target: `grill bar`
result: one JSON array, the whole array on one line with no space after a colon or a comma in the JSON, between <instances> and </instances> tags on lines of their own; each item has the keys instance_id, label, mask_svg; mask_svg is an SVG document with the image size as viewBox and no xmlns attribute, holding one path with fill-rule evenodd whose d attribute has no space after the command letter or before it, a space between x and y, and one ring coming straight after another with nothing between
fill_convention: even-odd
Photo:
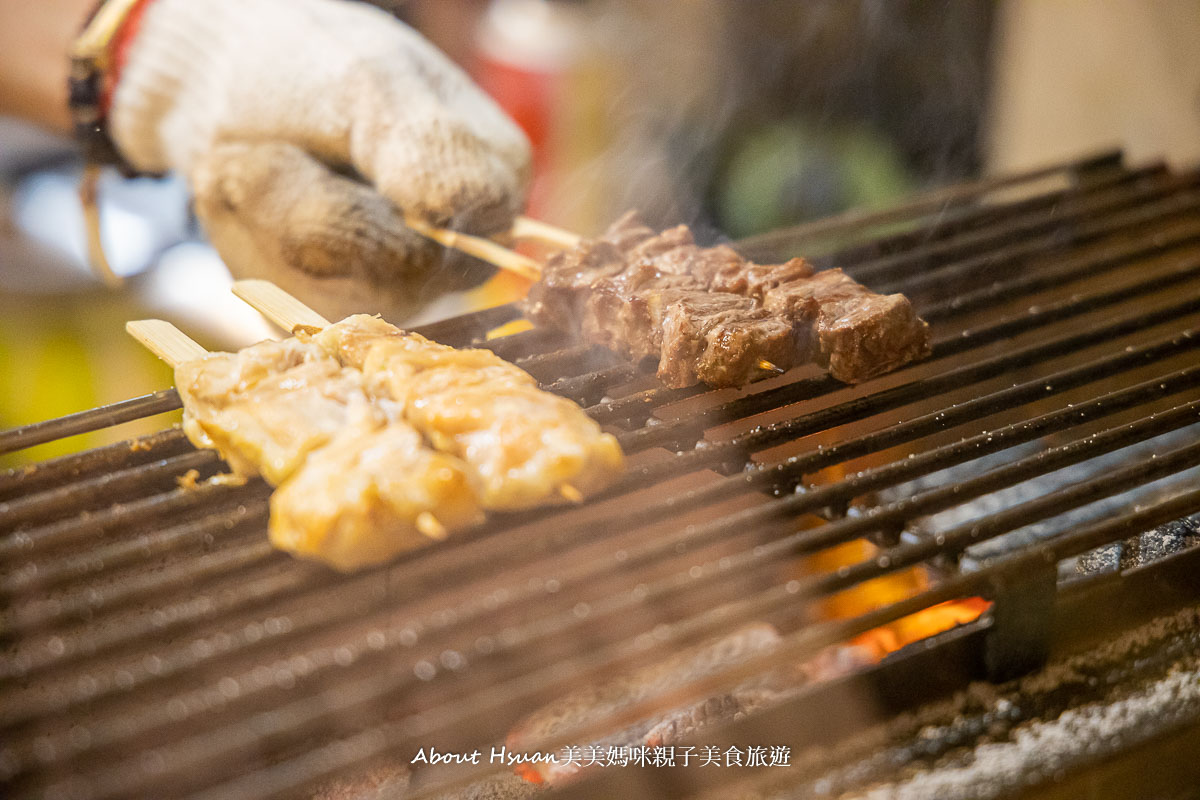
<instances>
[{"instance_id":1,"label":"grill bar","mask_svg":"<svg viewBox=\"0 0 1200 800\"><path fill-rule=\"evenodd\" d=\"M0 540L0 557L39 554L43 551L59 549L127 526L144 525L157 520L165 521L191 509L209 507L229 497L247 497L252 495L240 488L222 484L202 484L190 489L178 489L125 503L118 503L89 515L70 517L35 529L25 530Z\"/></svg>"},{"instance_id":2,"label":"grill bar","mask_svg":"<svg viewBox=\"0 0 1200 800\"><path fill-rule=\"evenodd\" d=\"M911 201L891 208L878 211L853 210L839 215L744 240L742 244L749 249L777 251L782 246L790 247L819 236L867 230L877 226L916 219L929 215L942 215L959 205L977 201L988 193L1032 183L1056 175L1077 175L1117 169L1121 158L1119 151L1109 151L1078 160L1049 166L1013 175L999 176L931 191Z\"/></svg>"},{"instance_id":3,"label":"grill bar","mask_svg":"<svg viewBox=\"0 0 1200 800\"><path fill-rule=\"evenodd\" d=\"M45 491L27 498L21 498L0 504L0 522L8 531L34 520L59 517L93 508L116 499L131 497L148 486L174 485L175 477L193 469L211 473L221 461L215 452L194 450L153 463L113 472L73 484ZM21 587L20 578L14 584L11 580L0 580L0 592L12 591Z\"/></svg>"},{"instance_id":4,"label":"grill bar","mask_svg":"<svg viewBox=\"0 0 1200 800\"><path fill-rule=\"evenodd\" d=\"M131 440L90 450L0 474L0 500L6 500L18 494L26 495L81 479L87 475L127 468L152 460L162 459L193 449L180 429L168 429Z\"/></svg>"},{"instance_id":5,"label":"grill bar","mask_svg":"<svg viewBox=\"0 0 1200 800\"><path fill-rule=\"evenodd\" d=\"M960 208L947 214L941 213L929 220L927 226L874 239L863 245L839 251L836 255L836 264L831 261L831 256L819 256L814 263L823 266L848 268L908 251L916 251L932 240L943 241L955 236L1006 225L1018 218L1027 218L1035 212L1047 210L1123 186L1130 187L1137 182L1146 185L1162 182L1167 175L1166 165L1160 162L1138 169L1098 174L1085 181L1074 181L1060 189L1012 201L978 203ZM785 249L782 243L776 250ZM786 249L796 246L790 243Z\"/></svg>"},{"instance_id":6,"label":"grill bar","mask_svg":"<svg viewBox=\"0 0 1200 800\"><path fill-rule=\"evenodd\" d=\"M178 409L182 405L175 390L171 388L99 408L84 411L57 419L0 432L0 453L12 452L65 437L93 431L149 416Z\"/></svg>"},{"instance_id":7,"label":"grill bar","mask_svg":"<svg viewBox=\"0 0 1200 800\"><path fill-rule=\"evenodd\" d=\"M1169 177L1146 185L1122 186L1064 199L1063 204L1021 215L1003 224L961 234L929 245L921 249L879 258L849 269L856 279L874 286L886 287L903 284L906 277L921 273L922 279L912 289L919 292L927 286L937 268L947 264L972 265L983 255L995 253L991 258L1006 259L1037 255L1087 243L1104 236L1118 233L1149 218L1156 220L1193 209L1196 200L1194 192L1179 190L1193 188L1196 181L1190 176L1184 179Z\"/></svg>"}]
</instances>

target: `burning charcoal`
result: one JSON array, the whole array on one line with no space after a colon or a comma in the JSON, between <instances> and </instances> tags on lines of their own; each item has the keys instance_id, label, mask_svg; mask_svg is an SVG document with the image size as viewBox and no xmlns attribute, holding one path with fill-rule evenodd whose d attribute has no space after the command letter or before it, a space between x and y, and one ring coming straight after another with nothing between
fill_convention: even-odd
<instances>
[{"instance_id":1,"label":"burning charcoal","mask_svg":"<svg viewBox=\"0 0 1200 800\"><path fill-rule=\"evenodd\" d=\"M1142 566L1200 543L1200 514L1163 525L1125 541L1122 549L1120 565L1121 569L1125 569Z\"/></svg>"}]
</instances>

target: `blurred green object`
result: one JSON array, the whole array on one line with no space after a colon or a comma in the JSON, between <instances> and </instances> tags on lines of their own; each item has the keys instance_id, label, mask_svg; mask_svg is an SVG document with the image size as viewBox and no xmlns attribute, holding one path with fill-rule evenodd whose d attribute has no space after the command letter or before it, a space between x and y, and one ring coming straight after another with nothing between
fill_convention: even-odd
<instances>
[{"instance_id":1,"label":"blurred green object","mask_svg":"<svg viewBox=\"0 0 1200 800\"><path fill-rule=\"evenodd\" d=\"M886 206L915 189L916 182L892 143L867 128L850 126L818 126L795 118L752 129L733 144L723 177L716 191L715 202L719 225L734 239L781 228L853 208L874 208Z\"/></svg>"}]
</instances>

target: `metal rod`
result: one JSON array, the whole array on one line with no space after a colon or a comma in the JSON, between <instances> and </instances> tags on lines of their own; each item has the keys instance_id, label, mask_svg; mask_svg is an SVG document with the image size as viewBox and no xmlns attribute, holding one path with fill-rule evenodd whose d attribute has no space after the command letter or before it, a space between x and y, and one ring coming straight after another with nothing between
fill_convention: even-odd
<instances>
[{"instance_id":1,"label":"metal rod","mask_svg":"<svg viewBox=\"0 0 1200 800\"><path fill-rule=\"evenodd\" d=\"M63 417L0 432L0 454L11 452L55 440L116 425L125 422L181 408L181 402L175 390L171 388L140 397L80 412Z\"/></svg>"}]
</instances>

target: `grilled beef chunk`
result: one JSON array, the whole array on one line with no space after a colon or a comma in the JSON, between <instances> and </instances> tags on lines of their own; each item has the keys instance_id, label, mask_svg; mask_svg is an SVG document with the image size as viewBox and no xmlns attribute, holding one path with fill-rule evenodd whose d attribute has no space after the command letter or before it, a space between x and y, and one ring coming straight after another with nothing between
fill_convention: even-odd
<instances>
[{"instance_id":1,"label":"grilled beef chunk","mask_svg":"<svg viewBox=\"0 0 1200 800\"><path fill-rule=\"evenodd\" d=\"M657 357L659 379L672 388L703 382L717 387L743 385L762 375L763 360L785 369L811 360L819 364L840 380L856 384L929 354L929 327L917 317L904 295L879 296L836 269L815 274L806 260L795 258L778 265L760 265L745 261L729 247L698 248L685 225L654 233L630 211L599 237L548 259L542 280L532 288L526 309L531 321L571 332L634 359Z\"/></svg>"},{"instance_id":2,"label":"grilled beef chunk","mask_svg":"<svg viewBox=\"0 0 1200 800\"><path fill-rule=\"evenodd\" d=\"M811 265L802 258L794 258L782 264L772 265L761 265L743 260L729 248L720 247L711 249L726 251L734 256L721 265L708 284L709 289L716 292L729 292L750 297L761 302L767 293L781 285L810 278L814 274Z\"/></svg>"},{"instance_id":3,"label":"grilled beef chunk","mask_svg":"<svg viewBox=\"0 0 1200 800\"><path fill-rule=\"evenodd\" d=\"M849 383L858 383L885 373L930 354L928 325L917 317L908 299L902 294L880 295L870 291L838 269L830 269L810 278L787 282L765 293L763 304L766 310L782 315L796 314L799 308L817 309L815 332L816 347L815 360L839 380Z\"/></svg>"},{"instance_id":4,"label":"grilled beef chunk","mask_svg":"<svg viewBox=\"0 0 1200 800\"><path fill-rule=\"evenodd\" d=\"M680 296L669 303L663 315L661 355L657 376L667 387L680 388L702 382L712 386L741 386L763 374L762 360L768 361L782 369L788 369L803 361L809 332L770 314L747 298L731 294L696 291Z\"/></svg>"},{"instance_id":5,"label":"grilled beef chunk","mask_svg":"<svg viewBox=\"0 0 1200 800\"><path fill-rule=\"evenodd\" d=\"M532 286L524 304L527 317L536 324L564 331L578 332L584 306L595 284L602 279L619 274L625 267L623 252L611 243L603 240L585 240L575 247L551 256L543 268L542 279Z\"/></svg>"}]
</instances>

